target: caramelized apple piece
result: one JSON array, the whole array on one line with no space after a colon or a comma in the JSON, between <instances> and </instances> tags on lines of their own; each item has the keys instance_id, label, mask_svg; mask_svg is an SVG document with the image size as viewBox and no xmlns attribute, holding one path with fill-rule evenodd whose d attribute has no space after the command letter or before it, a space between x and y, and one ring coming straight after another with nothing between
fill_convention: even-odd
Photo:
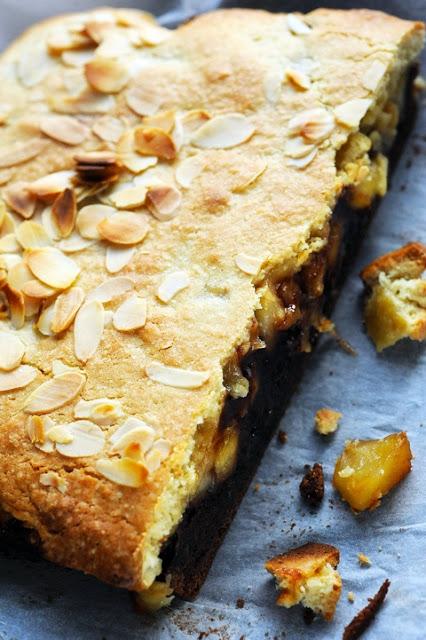
<instances>
[{"instance_id":1,"label":"caramelized apple piece","mask_svg":"<svg viewBox=\"0 0 426 640\"><path fill-rule=\"evenodd\" d=\"M411 469L412 454L406 432L399 432L377 440L362 440L348 441L342 454L337 460L333 478L333 483L343 499L348 502L353 510L360 511L376 508L380 503L381 498L385 495L407 475Z\"/></svg>"}]
</instances>

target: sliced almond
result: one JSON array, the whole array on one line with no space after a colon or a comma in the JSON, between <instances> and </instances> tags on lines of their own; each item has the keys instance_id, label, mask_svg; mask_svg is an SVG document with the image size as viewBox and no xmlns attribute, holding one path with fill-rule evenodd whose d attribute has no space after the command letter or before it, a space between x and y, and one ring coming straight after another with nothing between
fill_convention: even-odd
<instances>
[{"instance_id":1,"label":"sliced almond","mask_svg":"<svg viewBox=\"0 0 426 640\"><path fill-rule=\"evenodd\" d=\"M330 135L335 127L333 114L321 107L304 111L291 118L288 124L289 132L293 135L300 135L310 142L318 142L324 139Z\"/></svg>"},{"instance_id":2,"label":"sliced almond","mask_svg":"<svg viewBox=\"0 0 426 640\"><path fill-rule=\"evenodd\" d=\"M37 369L28 365L21 365L11 371L0 371L0 392L6 392L26 387L35 379L38 373Z\"/></svg>"},{"instance_id":3,"label":"sliced almond","mask_svg":"<svg viewBox=\"0 0 426 640\"><path fill-rule=\"evenodd\" d=\"M77 212L77 206L75 193L73 189L66 188L61 194L59 194L53 203L52 208L52 217L58 229L59 233L62 238L66 238L70 236L74 228Z\"/></svg>"},{"instance_id":4,"label":"sliced almond","mask_svg":"<svg viewBox=\"0 0 426 640\"><path fill-rule=\"evenodd\" d=\"M42 210L41 215L41 222L46 232L51 240L59 240L60 236L56 225L53 220L52 213L50 204Z\"/></svg>"},{"instance_id":5,"label":"sliced almond","mask_svg":"<svg viewBox=\"0 0 426 640\"><path fill-rule=\"evenodd\" d=\"M245 253L241 253L236 256L235 261L238 268L245 273L249 275L257 275L259 272L264 261L264 258L260 256L255 256L249 255Z\"/></svg>"},{"instance_id":6,"label":"sliced almond","mask_svg":"<svg viewBox=\"0 0 426 640\"><path fill-rule=\"evenodd\" d=\"M96 226L103 220L117 212L117 210L110 206L98 204L94 204L92 205L88 205L79 210L77 217L76 225L79 232L83 238L88 239L99 240L100 236Z\"/></svg>"},{"instance_id":7,"label":"sliced almond","mask_svg":"<svg viewBox=\"0 0 426 640\"><path fill-rule=\"evenodd\" d=\"M7 234L0 238L0 253L11 253L18 252L22 249L17 241L15 233Z\"/></svg>"},{"instance_id":8,"label":"sliced almond","mask_svg":"<svg viewBox=\"0 0 426 640\"><path fill-rule=\"evenodd\" d=\"M256 181L263 175L267 168L267 163L263 161L259 161L258 168L254 170L252 174L244 178L244 181L240 183L235 185L232 189L233 193L241 193L251 186L253 186Z\"/></svg>"},{"instance_id":9,"label":"sliced almond","mask_svg":"<svg viewBox=\"0 0 426 640\"><path fill-rule=\"evenodd\" d=\"M64 28L53 31L49 36L47 42L47 48L50 54L57 55L65 51L70 51L83 49L92 46L93 43L90 37L82 32Z\"/></svg>"},{"instance_id":10,"label":"sliced almond","mask_svg":"<svg viewBox=\"0 0 426 640\"><path fill-rule=\"evenodd\" d=\"M334 110L335 118L339 123L351 128L357 127L364 116L372 104L372 99L367 99L358 98L356 99L350 100L338 106Z\"/></svg>"},{"instance_id":11,"label":"sliced almond","mask_svg":"<svg viewBox=\"0 0 426 640\"><path fill-rule=\"evenodd\" d=\"M63 171L55 172L44 176L32 182L28 186L28 190L37 197L51 201L59 194L68 188L72 188L71 179L75 176L72 171L65 170Z\"/></svg>"},{"instance_id":12,"label":"sliced almond","mask_svg":"<svg viewBox=\"0 0 426 640\"><path fill-rule=\"evenodd\" d=\"M12 215L7 212L0 199L0 238L10 233L14 233L16 229L16 225Z\"/></svg>"},{"instance_id":13,"label":"sliced almond","mask_svg":"<svg viewBox=\"0 0 426 640\"><path fill-rule=\"evenodd\" d=\"M53 115L42 119L40 126L40 130L49 137L57 141L71 146L82 144L88 133L88 129L76 119L68 116Z\"/></svg>"},{"instance_id":14,"label":"sliced almond","mask_svg":"<svg viewBox=\"0 0 426 640\"><path fill-rule=\"evenodd\" d=\"M144 127L161 129L167 133L171 133L175 125L175 110L168 110L166 111L162 111L150 116L145 116L143 119L142 126Z\"/></svg>"},{"instance_id":15,"label":"sliced almond","mask_svg":"<svg viewBox=\"0 0 426 640\"><path fill-rule=\"evenodd\" d=\"M51 63L43 47L36 46L34 42L33 46L20 52L19 58L17 64L17 75L22 84L27 88L35 87L38 84L44 79L49 71Z\"/></svg>"},{"instance_id":16,"label":"sliced almond","mask_svg":"<svg viewBox=\"0 0 426 640\"><path fill-rule=\"evenodd\" d=\"M158 219L162 221L169 220L176 216L181 202L182 197L180 191L173 186L165 184L156 184L148 188L146 195L146 205L153 215Z\"/></svg>"},{"instance_id":17,"label":"sliced almond","mask_svg":"<svg viewBox=\"0 0 426 640\"><path fill-rule=\"evenodd\" d=\"M5 295L7 299L11 321L15 329L21 329L25 322L25 302L23 293L13 288L7 283L2 287L2 291Z\"/></svg>"},{"instance_id":18,"label":"sliced almond","mask_svg":"<svg viewBox=\"0 0 426 640\"><path fill-rule=\"evenodd\" d=\"M67 365L62 361L58 359L55 359L52 363L52 376L56 376L63 373L76 370L76 368Z\"/></svg>"},{"instance_id":19,"label":"sliced almond","mask_svg":"<svg viewBox=\"0 0 426 640\"><path fill-rule=\"evenodd\" d=\"M122 189L110 195L111 202L119 209L133 209L140 208L145 202L147 188L143 185L139 185Z\"/></svg>"},{"instance_id":20,"label":"sliced almond","mask_svg":"<svg viewBox=\"0 0 426 640\"><path fill-rule=\"evenodd\" d=\"M184 141L188 141L192 134L200 127L208 121L211 117L209 113L204 110L196 109L186 112L180 119L183 130Z\"/></svg>"},{"instance_id":21,"label":"sliced almond","mask_svg":"<svg viewBox=\"0 0 426 640\"><path fill-rule=\"evenodd\" d=\"M73 440L68 444L56 444L56 450L63 456L72 458L79 457L85 457L97 455L104 448L105 442L105 436L101 429L96 425L88 421L80 420L66 425L72 436Z\"/></svg>"},{"instance_id":22,"label":"sliced almond","mask_svg":"<svg viewBox=\"0 0 426 640\"><path fill-rule=\"evenodd\" d=\"M155 434L155 430L140 419L134 416L131 416L125 420L125 421L109 438L111 443L114 444L118 442L124 435L135 429L143 427L152 430Z\"/></svg>"},{"instance_id":23,"label":"sliced almond","mask_svg":"<svg viewBox=\"0 0 426 640\"><path fill-rule=\"evenodd\" d=\"M118 245L133 245L142 242L149 230L149 225L146 215L128 212L120 212L99 222L97 228L99 233L102 238Z\"/></svg>"},{"instance_id":24,"label":"sliced almond","mask_svg":"<svg viewBox=\"0 0 426 640\"><path fill-rule=\"evenodd\" d=\"M210 377L210 373L205 371L197 371L167 366L157 362L153 362L146 367L146 373L150 379L163 385L186 389L193 389L201 387Z\"/></svg>"},{"instance_id":25,"label":"sliced almond","mask_svg":"<svg viewBox=\"0 0 426 640\"><path fill-rule=\"evenodd\" d=\"M139 174L151 167L156 165L158 161L158 158L154 156L143 156L136 154L138 153L128 153L120 156L121 161L124 166L130 171L135 174Z\"/></svg>"},{"instance_id":26,"label":"sliced almond","mask_svg":"<svg viewBox=\"0 0 426 640\"><path fill-rule=\"evenodd\" d=\"M149 450L154 442L155 432L150 427L142 426L143 427L136 428L125 434L111 447L111 452L117 452L124 456L128 456L137 459L143 460L144 453Z\"/></svg>"},{"instance_id":27,"label":"sliced almond","mask_svg":"<svg viewBox=\"0 0 426 640\"><path fill-rule=\"evenodd\" d=\"M48 431L47 436L50 441L54 443L61 444L70 444L73 440L73 436L67 426L68 425L56 425Z\"/></svg>"},{"instance_id":28,"label":"sliced almond","mask_svg":"<svg viewBox=\"0 0 426 640\"><path fill-rule=\"evenodd\" d=\"M105 18L101 16L97 19L91 19L85 22L85 31L93 41L99 44L104 40L106 36L110 34L113 29L115 25L115 21L113 16L108 16Z\"/></svg>"},{"instance_id":29,"label":"sliced almond","mask_svg":"<svg viewBox=\"0 0 426 640\"><path fill-rule=\"evenodd\" d=\"M85 65L85 70L86 78L90 85L96 90L102 93L118 93L125 87L129 79L128 69L116 59L108 58L104 58L97 56Z\"/></svg>"},{"instance_id":30,"label":"sliced almond","mask_svg":"<svg viewBox=\"0 0 426 640\"><path fill-rule=\"evenodd\" d=\"M304 21L295 14L291 13L287 15L287 25L289 30L295 35L306 35L310 33L311 29Z\"/></svg>"},{"instance_id":31,"label":"sliced almond","mask_svg":"<svg viewBox=\"0 0 426 640\"><path fill-rule=\"evenodd\" d=\"M193 180L197 178L201 173L204 167L204 163L202 159L198 156L190 156L181 162L177 167L175 173L175 177L177 182L184 188L189 188Z\"/></svg>"},{"instance_id":32,"label":"sliced almond","mask_svg":"<svg viewBox=\"0 0 426 640\"><path fill-rule=\"evenodd\" d=\"M54 377L40 385L26 400L24 409L26 413L33 414L44 414L49 413L71 402L81 391L86 381L84 374L77 372L66 372Z\"/></svg>"},{"instance_id":33,"label":"sliced almond","mask_svg":"<svg viewBox=\"0 0 426 640\"><path fill-rule=\"evenodd\" d=\"M141 463L130 458L114 458L112 459L101 459L96 461L95 466L96 470L103 476L116 484L133 488L141 487L148 474L146 467Z\"/></svg>"},{"instance_id":34,"label":"sliced almond","mask_svg":"<svg viewBox=\"0 0 426 640\"><path fill-rule=\"evenodd\" d=\"M72 287L66 292L60 295L55 301L53 318L51 324L51 331L56 334L66 330L72 323L77 313L83 302L85 295L83 290L79 287Z\"/></svg>"},{"instance_id":35,"label":"sliced almond","mask_svg":"<svg viewBox=\"0 0 426 640\"><path fill-rule=\"evenodd\" d=\"M141 22L138 26L138 34L140 37L143 44L153 46L157 45L161 43L171 37L172 31L157 24L153 22L144 21L146 22Z\"/></svg>"},{"instance_id":36,"label":"sliced almond","mask_svg":"<svg viewBox=\"0 0 426 640\"><path fill-rule=\"evenodd\" d=\"M82 67L93 58L94 53L94 49L82 49L80 50L76 50L64 51L61 55L61 59L64 64L70 67Z\"/></svg>"},{"instance_id":37,"label":"sliced almond","mask_svg":"<svg viewBox=\"0 0 426 640\"><path fill-rule=\"evenodd\" d=\"M51 241L43 226L37 222L31 221L26 221L18 226L15 233L16 238L21 246L27 250L45 247L51 245Z\"/></svg>"},{"instance_id":38,"label":"sliced almond","mask_svg":"<svg viewBox=\"0 0 426 640\"><path fill-rule=\"evenodd\" d=\"M82 399L74 406L74 417L80 419L88 419L99 425L106 426L116 423L118 419L124 415L120 401L118 400L106 398L100 398L88 401Z\"/></svg>"},{"instance_id":39,"label":"sliced almond","mask_svg":"<svg viewBox=\"0 0 426 640\"><path fill-rule=\"evenodd\" d=\"M100 343L103 334L104 326L104 309L102 303L97 300L92 300L84 304L79 310L75 319L74 328L74 349L77 359L85 363L94 355Z\"/></svg>"},{"instance_id":40,"label":"sliced almond","mask_svg":"<svg viewBox=\"0 0 426 640\"><path fill-rule=\"evenodd\" d=\"M45 299L51 297L57 293L56 289L54 289L44 284L38 280L33 279L23 284L22 291L26 297L27 296L31 298L40 299Z\"/></svg>"},{"instance_id":41,"label":"sliced almond","mask_svg":"<svg viewBox=\"0 0 426 640\"><path fill-rule=\"evenodd\" d=\"M94 244L95 242L82 238L78 233L74 232L67 238L63 239L57 243L57 248L66 254L70 254L79 252L84 250L88 248Z\"/></svg>"},{"instance_id":42,"label":"sliced almond","mask_svg":"<svg viewBox=\"0 0 426 640\"><path fill-rule=\"evenodd\" d=\"M24 163L32 159L41 153L47 145L47 141L40 138L35 138L24 143L18 143L14 145L5 145L5 148L0 153L0 169L10 167Z\"/></svg>"},{"instance_id":43,"label":"sliced almond","mask_svg":"<svg viewBox=\"0 0 426 640\"><path fill-rule=\"evenodd\" d=\"M52 336L54 335L51 327L54 315L54 303L44 309L41 313L37 322L36 326L40 333L45 336Z\"/></svg>"},{"instance_id":44,"label":"sliced almond","mask_svg":"<svg viewBox=\"0 0 426 640\"><path fill-rule=\"evenodd\" d=\"M124 332L136 330L145 326L147 314L147 304L146 299L142 298L135 294L134 294L121 305L114 314L113 319L113 325L116 330Z\"/></svg>"},{"instance_id":45,"label":"sliced almond","mask_svg":"<svg viewBox=\"0 0 426 640\"><path fill-rule=\"evenodd\" d=\"M300 137L294 137L296 138L291 138L287 141L285 149L285 154L292 158L303 158L309 154L315 149L315 145L307 143Z\"/></svg>"},{"instance_id":46,"label":"sliced almond","mask_svg":"<svg viewBox=\"0 0 426 640\"><path fill-rule=\"evenodd\" d=\"M154 473L160 466L164 459L169 455L171 447L170 442L164 439L158 439L153 445L146 455L144 461L149 473Z\"/></svg>"},{"instance_id":47,"label":"sliced almond","mask_svg":"<svg viewBox=\"0 0 426 640\"><path fill-rule=\"evenodd\" d=\"M269 103L274 105L278 103L282 92L283 74L282 70L272 70L265 74L263 82L263 87L266 99Z\"/></svg>"},{"instance_id":48,"label":"sliced almond","mask_svg":"<svg viewBox=\"0 0 426 640\"><path fill-rule=\"evenodd\" d=\"M144 155L155 156L165 160L174 160L176 156L177 151L175 143L171 135L163 131L162 129L139 126L134 130L134 142L136 151Z\"/></svg>"},{"instance_id":49,"label":"sliced almond","mask_svg":"<svg viewBox=\"0 0 426 640\"><path fill-rule=\"evenodd\" d=\"M27 188L28 183L24 182L17 182L4 189L2 193L4 200L9 207L27 220L34 215L37 199Z\"/></svg>"},{"instance_id":50,"label":"sliced almond","mask_svg":"<svg viewBox=\"0 0 426 640\"><path fill-rule=\"evenodd\" d=\"M313 146L313 149L307 154L301 157L294 158L294 157L287 160L287 164L295 167L299 169L305 168L307 166L313 161L316 156L318 152L318 148Z\"/></svg>"},{"instance_id":51,"label":"sliced almond","mask_svg":"<svg viewBox=\"0 0 426 640\"><path fill-rule=\"evenodd\" d=\"M93 133L94 133L102 140L115 143L118 142L123 133L124 129L123 122L119 119L111 116L105 115L96 121L92 128Z\"/></svg>"},{"instance_id":52,"label":"sliced almond","mask_svg":"<svg viewBox=\"0 0 426 640\"><path fill-rule=\"evenodd\" d=\"M70 287L80 273L80 268L74 261L55 248L47 247L33 250L27 255L27 263L29 268L36 277L44 283L51 287L58 289L65 289Z\"/></svg>"},{"instance_id":53,"label":"sliced almond","mask_svg":"<svg viewBox=\"0 0 426 640\"><path fill-rule=\"evenodd\" d=\"M309 76L305 73L297 69L288 67L285 71L285 76L289 82L298 89L304 91L308 90L311 86L311 82Z\"/></svg>"},{"instance_id":54,"label":"sliced almond","mask_svg":"<svg viewBox=\"0 0 426 640\"><path fill-rule=\"evenodd\" d=\"M17 336L13 334L0 331L0 370L7 371L11 371L19 366L25 353L25 346Z\"/></svg>"},{"instance_id":55,"label":"sliced almond","mask_svg":"<svg viewBox=\"0 0 426 640\"><path fill-rule=\"evenodd\" d=\"M106 250L106 259L105 263L106 269L109 273L114 274L119 272L130 263L136 251L135 247L118 247L108 246Z\"/></svg>"},{"instance_id":56,"label":"sliced almond","mask_svg":"<svg viewBox=\"0 0 426 640\"><path fill-rule=\"evenodd\" d=\"M147 116L155 114L159 107L159 100L157 95L151 90L136 86L134 86L126 92L125 99L127 104L130 109L140 116Z\"/></svg>"},{"instance_id":57,"label":"sliced almond","mask_svg":"<svg viewBox=\"0 0 426 640\"><path fill-rule=\"evenodd\" d=\"M132 279L124 276L119 276L105 281L87 294L87 303L96 300L102 303L107 303L120 296L130 291L134 288L134 283Z\"/></svg>"},{"instance_id":58,"label":"sliced almond","mask_svg":"<svg viewBox=\"0 0 426 640\"><path fill-rule=\"evenodd\" d=\"M54 422L47 416L41 416L33 415L28 418L26 425L26 431L29 438L32 444L39 445L43 445L46 441L46 436L48 431L54 426ZM52 452L54 448L50 442L47 448Z\"/></svg>"},{"instance_id":59,"label":"sliced almond","mask_svg":"<svg viewBox=\"0 0 426 640\"><path fill-rule=\"evenodd\" d=\"M103 39L102 43L96 48L96 57L109 59L120 58L130 55L132 52L132 45L128 36L116 31L107 34Z\"/></svg>"},{"instance_id":60,"label":"sliced almond","mask_svg":"<svg viewBox=\"0 0 426 640\"><path fill-rule=\"evenodd\" d=\"M167 303L179 292L189 286L190 282L188 273L182 270L173 272L167 275L158 288L157 293L157 297L163 302Z\"/></svg>"},{"instance_id":61,"label":"sliced almond","mask_svg":"<svg viewBox=\"0 0 426 640\"><path fill-rule=\"evenodd\" d=\"M374 60L371 65L363 75L362 79L362 83L365 88L373 92L376 91L387 70L387 65L379 60Z\"/></svg>"},{"instance_id":62,"label":"sliced almond","mask_svg":"<svg viewBox=\"0 0 426 640\"><path fill-rule=\"evenodd\" d=\"M48 98L48 103L52 111L65 114L79 114L94 115L110 113L115 108L115 100L112 95L102 94L90 88L88 88L85 92L77 96L61 95L53 95Z\"/></svg>"},{"instance_id":63,"label":"sliced almond","mask_svg":"<svg viewBox=\"0 0 426 640\"><path fill-rule=\"evenodd\" d=\"M65 494L68 488L68 484L66 480L60 476L57 472L52 471L48 471L40 474L39 481L41 485L57 489L60 493Z\"/></svg>"},{"instance_id":64,"label":"sliced almond","mask_svg":"<svg viewBox=\"0 0 426 640\"><path fill-rule=\"evenodd\" d=\"M231 113L217 116L209 120L203 125L196 130L191 139L192 144L201 148L213 148L224 149L233 147L241 144L249 140L255 132L255 128L245 115L235 113Z\"/></svg>"}]
</instances>

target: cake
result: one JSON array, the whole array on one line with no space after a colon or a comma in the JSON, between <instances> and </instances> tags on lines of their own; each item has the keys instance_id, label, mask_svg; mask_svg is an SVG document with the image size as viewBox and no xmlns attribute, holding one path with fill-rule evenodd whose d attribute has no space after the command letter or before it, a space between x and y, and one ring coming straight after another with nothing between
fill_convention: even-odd
<instances>
[{"instance_id":1,"label":"cake","mask_svg":"<svg viewBox=\"0 0 426 640\"><path fill-rule=\"evenodd\" d=\"M11 522L20 521L47 559L94 575L112 585L143 593L150 607L170 601L171 593L192 598L198 591L313 347L323 315L327 313L376 203L386 190L389 157L406 133L412 115L411 84L424 33L423 25L370 11L336 11L320 9L306 15L228 9L200 16L171 32L144 13L131 10L103 9L53 18L33 27L8 48L0 60L1 100L0 155L0 348L0 506Z\"/></svg>"}]
</instances>

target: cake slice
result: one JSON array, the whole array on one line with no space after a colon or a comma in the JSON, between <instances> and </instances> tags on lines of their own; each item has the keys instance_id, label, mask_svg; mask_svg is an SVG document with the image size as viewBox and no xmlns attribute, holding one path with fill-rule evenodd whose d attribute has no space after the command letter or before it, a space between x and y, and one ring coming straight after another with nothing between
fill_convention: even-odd
<instances>
[{"instance_id":1,"label":"cake slice","mask_svg":"<svg viewBox=\"0 0 426 640\"><path fill-rule=\"evenodd\" d=\"M323 311L327 311L377 199L386 192L388 157L410 121L412 68L423 43L423 25L372 12L318 10L304 16L245 10L218 11L195 19L172 32L140 11L104 9L51 19L30 29L1 56L0 208L0 295L2 356L0 362L0 509L36 533L41 551L49 560L93 574L116 586L147 593L144 599L154 609L155 593L163 603L174 594L191 598L198 590L314 344Z\"/></svg>"}]
</instances>

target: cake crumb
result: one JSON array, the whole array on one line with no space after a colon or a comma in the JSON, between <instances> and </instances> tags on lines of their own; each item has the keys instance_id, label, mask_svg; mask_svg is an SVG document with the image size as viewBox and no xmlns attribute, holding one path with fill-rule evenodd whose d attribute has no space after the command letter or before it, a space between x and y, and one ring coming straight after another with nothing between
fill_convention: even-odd
<instances>
[{"instance_id":1,"label":"cake crumb","mask_svg":"<svg viewBox=\"0 0 426 640\"><path fill-rule=\"evenodd\" d=\"M337 430L342 413L329 408L321 408L316 412L315 417L315 427L316 431L322 435L327 435L333 433Z\"/></svg>"},{"instance_id":2,"label":"cake crumb","mask_svg":"<svg viewBox=\"0 0 426 640\"><path fill-rule=\"evenodd\" d=\"M288 437L286 432L282 430L279 430L277 436L278 442L282 445L286 444Z\"/></svg>"},{"instance_id":3,"label":"cake crumb","mask_svg":"<svg viewBox=\"0 0 426 640\"><path fill-rule=\"evenodd\" d=\"M372 563L369 557L363 553L361 552L357 554L358 560L361 566L369 567Z\"/></svg>"},{"instance_id":4,"label":"cake crumb","mask_svg":"<svg viewBox=\"0 0 426 640\"><path fill-rule=\"evenodd\" d=\"M354 603L355 601L355 594L351 591L347 593L347 598L350 603Z\"/></svg>"},{"instance_id":5,"label":"cake crumb","mask_svg":"<svg viewBox=\"0 0 426 640\"><path fill-rule=\"evenodd\" d=\"M260 489L260 484L258 483L256 483L253 488L254 493L255 492L258 492Z\"/></svg>"},{"instance_id":6,"label":"cake crumb","mask_svg":"<svg viewBox=\"0 0 426 640\"><path fill-rule=\"evenodd\" d=\"M243 598L239 597L236 601L236 608L240 609L244 608L245 604L245 602Z\"/></svg>"},{"instance_id":7,"label":"cake crumb","mask_svg":"<svg viewBox=\"0 0 426 640\"><path fill-rule=\"evenodd\" d=\"M301 495L305 502L314 507L317 507L323 499L324 495L324 480L322 464L316 463L311 467L309 467L302 480L299 487Z\"/></svg>"},{"instance_id":8,"label":"cake crumb","mask_svg":"<svg viewBox=\"0 0 426 640\"><path fill-rule=\"evenodd\" d=\"M342 640L357 640L370 625L385 599L390 585L390 580L386 579L381 586L377 593L371 598L369 598L369 604L357 613L350 623L345 627Z\"/></svg>"}]
</instances>

